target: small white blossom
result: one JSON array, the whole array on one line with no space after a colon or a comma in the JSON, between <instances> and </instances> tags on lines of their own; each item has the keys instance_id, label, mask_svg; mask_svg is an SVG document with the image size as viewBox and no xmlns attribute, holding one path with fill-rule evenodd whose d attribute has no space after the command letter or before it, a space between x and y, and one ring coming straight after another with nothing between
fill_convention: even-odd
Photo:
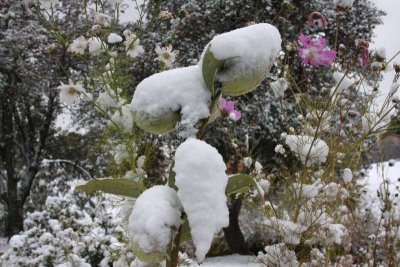
<instances>
[{"instance_id":1,"label":"small white blossom","mask_svg":"<svg viewBox=\"0 0 400 267\"><path fill-rule=\"evenodd\" d=\"M141 54L144 53L144 49L143 48L140 44L140 41L136 35L127 30L128 31L124 31L124 35L126 36L126 41L124 42L126 49L125 47L126 52L129 57L135 58Z\"/></svg>"},{"instance_id":2,"label":"small white blossom","mask_svg":"<svg viewBox=\"0 0 400 267\"><path fill-rule=\"evenodd\" d=\"M72 53L77 54L84 55L85 51L86 50L88 46L88 42L86 38L84 36L80 36L74 40L73 41L68 47L67 51Z\"/></svg>"},{"instance_id":3,"label":"small white blossom","mask_svg":"<svg viewBox=\"0 0 400 267\"><path fill-rule=\"evenodd\" d=\"M171 12L167 11L160 11L158 15L159 18L164 19L173 19L173 16Z\"/></svg>"},{"instance_id":4,"label":"small white blossom","mask_svg":"<svg viewBox=\"0 0 400 267\"><path fill-rule=\"evenodd\" d=\"M68 84L66 85L62 83L61 85L56 88L61 92L59 93L61 101L65 102L66 104L71 105L80 103L81 98L85 100L90 100L91 98L91 94L87 93L85 89L79 84Z\"/></svg>"},{"instance_id":5,"label":"small white blossom","mask_svg":"<svg viewBox=\"0 0 400 267\"><path fill-rule=\"evenodd\" d=\"M180 52L178 51L172 51L172 47L173 46L169 45L166 47L161 47L161 49L158 45L155 49L155 50L158 56L157 60L161 62L165 65L166 68L171 68L173 63L175 62L177 54Z\"/></svg>"}]
</instances>

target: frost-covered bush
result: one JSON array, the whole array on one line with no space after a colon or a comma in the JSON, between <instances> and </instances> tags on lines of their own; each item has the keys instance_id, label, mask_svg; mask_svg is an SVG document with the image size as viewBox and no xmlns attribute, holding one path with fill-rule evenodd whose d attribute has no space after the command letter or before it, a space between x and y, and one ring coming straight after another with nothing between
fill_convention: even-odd
<instances>
[{"instance_id":1,"label":"frost-covered bush","mask_svg":"<svg viewBox=\"0 0 400 267\"><path fill-rule=\"evenodd\" d=\"M46 199L44 205L27 214L24 223L24 231L12 237L9 242L9 248L1 258L2 266L99 266L109 266L108 264L113 262L119 266L127 266L134 258L124 240L121 220L114 215L113 210L115 204L114 200L99 195L90 197L85 196L74 189L77 184L81 184L84 180L76 179L65 182L65 176L59 176L46 185L46 190L49 194Z\"/></svg>"}]
</instances>

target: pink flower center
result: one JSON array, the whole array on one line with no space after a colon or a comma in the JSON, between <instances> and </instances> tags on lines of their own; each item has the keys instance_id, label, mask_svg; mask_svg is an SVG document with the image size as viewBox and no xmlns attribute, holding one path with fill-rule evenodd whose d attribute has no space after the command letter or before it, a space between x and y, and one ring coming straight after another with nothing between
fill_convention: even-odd
<instances>
[{"instance_id":1,"label":"pink flower center","mask_svg":"<svg viewBox=\"0 0 400 267\"><path fill-rule=\"evenodd\" d=\"M309 58L315 58L318 54L318 50L314 47L310 47L312 48L307 49L307 53L306 53Z\"/></svg>"}]
</instances>

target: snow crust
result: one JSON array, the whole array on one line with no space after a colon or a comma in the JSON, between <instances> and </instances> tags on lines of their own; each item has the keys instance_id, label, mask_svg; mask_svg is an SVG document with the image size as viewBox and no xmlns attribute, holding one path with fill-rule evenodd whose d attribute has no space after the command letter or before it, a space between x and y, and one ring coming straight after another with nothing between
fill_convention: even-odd
<instances>
[{"instance_id":1,"label":"snow crust","mask_svg":"<svg viewBox=\"0 0 400 267\"><path fill-rule=\"evenodd\" d=\"M207 50L209 46L211 51L217 59L222 60L231 59L228 64L235 67L228 67L228 71L217 74L217 78L222 81L226 81L243 73L251 71L253 69L263 73L266 75L273 63L276 56L281 49L281 37L279 32L273 25L265 23L261 23L238 29L215 36L207 46L202 56L199 64L201 65L206 50Z\"/></svg>"},{"instance_id":2,"label":"snow crust","mask_svg":"<svg viewBox=\"0 0 400 267\"><path fill-rule=\"evenodd\" d=\"M189 266L198 267L198 266L205 267L242 267L246 266L259 267L264 266L259 263L256 263L256 261L255 257L251 256L239 255L227 255L229 256L224 256L208 258L201 265L197 264L193 264Z\"/></svg>"},{"instance_id":3,"label":"snow crust","mask_svg":"<svg viewBox=\"0 0 400 267\"><path fill-rule=\"evenodd\" d=\"M228 226L229 222L229 216L226 201L225 190L227 183L226 167L222 157L215 148L200 140L189 138L176 149L175 159L176 185L178 188L178 196L186 212L191 229L191 233L196 249L196 256L199 263L203 260L211 245L214 234L222 228Z\"/></svg>"},{"instance_id":4,"label":"snow crust","mask_svg":"<svg viewBox=\"0 0 400 267\"><path fill-rule=\"evenodd\" d=\"M172 113L178 112L181 116L181 124L194 125L198 120L209 117L210 93L206 87L203 79L201 70L199 66L192 66L188 67L170 70L155 74L143 80L136 88L131 105L134 116L140 120L156 121L163 117L167 117Z\"/></svg>"},{"instance_id":5,"label":"snow crust","mask_svg":"<svg viewBox=\"0 0 400 267\"><path fill-rule=\"evenodd\" d=\"M148 253L156 252L165 253L167 249L167 246L173 236L171 229L172 225L177 228L181 225L181 211L182 207L175 191L171 188L167 186L154 186L142 193L137 199L132 212L129 217L128 232L128 236L143 252Z\"/></svg>"}]
</instances>

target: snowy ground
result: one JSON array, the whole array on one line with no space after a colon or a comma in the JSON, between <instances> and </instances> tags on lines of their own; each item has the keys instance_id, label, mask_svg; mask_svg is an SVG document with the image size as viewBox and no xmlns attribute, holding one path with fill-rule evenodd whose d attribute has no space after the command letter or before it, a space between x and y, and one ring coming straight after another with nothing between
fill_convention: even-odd
<instances>
[{"instance_id":1,"label":"snowy ground","mask_svg":"<svg viewBox=\"0 0 400 267\"><path fill-rule=\"evenodd\" d=\"M0 238L0 257L7 249L8 251L9 246L8 242L8 238Z\"/></svg>"},{"instance_id":2,"label":"snowy ground","mask_svg":"<svg viewBox=\"0 0 400 267\"><path fill-rule=\"evenodd\" d=\"M396 53L400 51L400 35L396 33L398 33L398 28L400 24L400 0L372 0L379 9L384 11L388 14L383 17L383 24L377 26L374 32L375 36L373 40L373 45L369 47L372 49L374 48L384 47L386 50L386 57L389 59L393 57ZM394 74L394 70L392 69L385 73L382 81L380 84L380 91L382 95L379 101L383 101L385 96L389 90L393 80ZM397 56L392 63L396 61L400 64L400 56Z\"/></svg>"},{"instance_id":3,"label":"snowy ground","mask_svg":"<svg viewBox=\"0 0 400 267\"><path fill-rule=\"evenodd\" d=\"M263 265L254 262L256 257L250 256L230 255L230 256L215 257L206 259L204 263L200 265L196 264L192 265L194 267L199 267L197 266L206 267L246 267L244 266L259 267Z\"/></svg>"},{"instance_id":4,"label":"snowy ground","mask_svg":"<svg viewBox=\"0 0 400 267\"><path fill-rule=\"evenodd\" d=\"M389 161L380 163L376 163L371 165L371 169L368 169L367 176L364 180L368 185L368 189L372 194L376 195L377 190L378 190L383 182L387 181L391 188L394 190L400 188L400 164L400 160L394 161L394 165L389 167ZM398 188L395 186L399 186Z\"/></svg>"}]
</instances>

